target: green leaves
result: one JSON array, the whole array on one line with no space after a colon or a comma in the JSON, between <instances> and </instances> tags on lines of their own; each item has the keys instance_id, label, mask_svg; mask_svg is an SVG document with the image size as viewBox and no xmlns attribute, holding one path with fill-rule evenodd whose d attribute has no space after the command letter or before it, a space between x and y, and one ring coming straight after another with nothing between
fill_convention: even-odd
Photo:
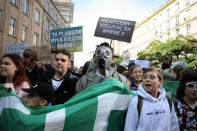
<instances>
[{"instance_id":1,"label":"green leaves","mask_svg":"<svg viewBox=\"0 0 197 131\"><path fill-rule=\"evenodd\" d=\"M173 39L169 39L165 42L164 43L158 40L153 41L148 45L146 49L138 53L138 59L146 59L152 61L152 64L158 67L160 67L163 62L165 62L171 65L173 62L184 61L188 64L185 65L188 67L194 68L197 63L197 39L196 39L191 36L186 36L180 35Z\"/></svg>"}]
</instances>

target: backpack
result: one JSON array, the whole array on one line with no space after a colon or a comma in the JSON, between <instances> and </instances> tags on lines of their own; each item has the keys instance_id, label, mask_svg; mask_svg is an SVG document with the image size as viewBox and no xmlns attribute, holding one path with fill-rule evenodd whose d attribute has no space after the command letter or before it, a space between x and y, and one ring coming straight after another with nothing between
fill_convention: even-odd
<instances>
[{"instance_id":1,"label":"backpack","mask_svg":"<svg viewBox=\"0 0 197 131\"><path fill-rule=\"evenodd\" d=\"M138 121L139 123L139 119L140 117L143 104L143 97L139 95L138 96L138 101L137 105L138 115ZM170 97L166 95L166 97L168 101L170 109L170 113L171 113L172 107L172 98L170 98Z\"/></svg>"}]
</instances>

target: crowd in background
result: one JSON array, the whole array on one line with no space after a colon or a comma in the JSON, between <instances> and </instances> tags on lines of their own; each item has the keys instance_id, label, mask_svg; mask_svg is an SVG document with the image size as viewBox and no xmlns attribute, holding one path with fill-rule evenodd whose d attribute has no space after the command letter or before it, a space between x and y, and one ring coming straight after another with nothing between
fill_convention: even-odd
<instances>
[{"instance_id":1,"label":"crowd in background","mask_svg":"<svg viewBox=\"0 0 197 131\"><path fill-rule=\"evenodd\" d=\"M118 80L127 86L131 90L135 92L138 95L132 99L129 105L127 115L125 119L125 131L134 131L132 130L145 131L148 127L151 130L163 131L192 130L192 131L197 129L197 69L191 69L185 68L180 65L171 68L171 66L164 63L161 68L161 69L151 66L146 69L132 63L126 66L114 64L112 60L113 56L111 49L108 43L101 43L96 49L93 58L85 63L83 67L78 68L71 64L71 56L69 52L65 50L60 50L56 51L55 58L53 65L38 63L39 59L38 53L32 49L26 49L23 54L23 58L15 54L7 54L2 57L0 69L0 83L2 83L7 90L12 90L31 108L43 106L47 106L63 104L75 95L81 92L91 86L102 82L109 78L113 78Z\"/></svg>"}]
</instances>

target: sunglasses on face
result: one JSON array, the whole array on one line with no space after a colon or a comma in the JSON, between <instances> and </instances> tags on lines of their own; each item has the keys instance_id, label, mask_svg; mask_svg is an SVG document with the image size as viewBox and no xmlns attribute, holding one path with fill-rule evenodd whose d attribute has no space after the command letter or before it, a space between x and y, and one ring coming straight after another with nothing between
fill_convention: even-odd
<instances>
[{"instance_id":1,"label":"sunglasses on face","mask_svg":"<svg viewBox=\"0 0 197 131\"><path fill-rule=\"evenodd\" d=\"M29 60L33 61L31 62L38 61L38 58L32 58Z\"/></svg>"},{"instance_id":2,"label":"sunglasses on face","mask_svg":"<svg viewBox=\"0 0 197 131\"><path fill-rule=\"evenodd\" d=\"M197 85L195 84L187 83L186 86L190 88L197 88Z\"/></svg>"}]
</instances>

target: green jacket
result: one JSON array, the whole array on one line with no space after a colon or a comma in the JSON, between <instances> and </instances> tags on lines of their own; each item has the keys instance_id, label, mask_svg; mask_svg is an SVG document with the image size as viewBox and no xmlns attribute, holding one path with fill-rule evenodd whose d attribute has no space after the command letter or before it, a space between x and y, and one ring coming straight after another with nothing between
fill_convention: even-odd
<instances>
[{"instance_id":1,"label":"green jacket","mask_svg":"<svg viewBox=\"0 0 197 131\"><path fill-rule=\"evenodd\" d=\"M101 77L99 77L96 73L97 68L94 62L92 61L91 60L87 71L86 74L79 79L76 85L76 93L79 93L90 86L100 83L103 81L104 81ZM105 70L106 78L105 80L109 79L110 78L114 78L118 80L127 86L128 86L128 81L126 77L118 73L116 69L116 66L112 67L111 66L109 70Z\"/></svg>"}]
</instances>

